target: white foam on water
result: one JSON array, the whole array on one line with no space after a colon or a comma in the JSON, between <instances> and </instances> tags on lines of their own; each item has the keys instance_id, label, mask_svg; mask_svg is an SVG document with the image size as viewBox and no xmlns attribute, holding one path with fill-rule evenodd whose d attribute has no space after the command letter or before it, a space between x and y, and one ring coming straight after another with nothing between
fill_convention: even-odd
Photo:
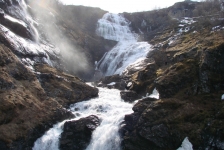
<instances>
[{"instance_id":1,"label":"white foam on water","mask_svg":"<svg viewBox=\"0 0 224 150\"><path fill-rule=\"evenodd\" d=\"M133 112L132 110L133 104L124 102L120 97L120 91L115 89L99 88L99 97L91 99L90 100L77 103L70 106L70 109L76 116L75 120L92 115L96 115L102 120L100 126L96 128L96 129L93 133L92 138L87 150L119 150L121 141L119 133L119 129L122 121L123 121L125 114L129 114ZM58 140L63 129L63 125L65 121L57 124L43 135L43 136L36 141L33 150L58 150L59 144L59 140Z\"/></svg>"}]
</instances>

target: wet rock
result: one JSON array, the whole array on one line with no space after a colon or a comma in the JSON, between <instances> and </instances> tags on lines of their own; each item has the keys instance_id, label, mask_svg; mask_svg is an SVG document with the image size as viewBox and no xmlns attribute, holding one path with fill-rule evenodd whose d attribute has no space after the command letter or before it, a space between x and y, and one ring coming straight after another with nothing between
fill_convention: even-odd
<instances>
[{"instance_id":1,"label":"wet rock","mask_svg":"<svg viewBox=\"0 0 224 150\"><path fill-rule=\"evenodd\" d=\"M125 90L127 85L126 84L126 83L128 79L126 77L122 76L121 76L118 74L111 76L107 76L103 78L99 81L98 82L100 83L97 83L97 86L102 87L113 88L121 90Z\"/></svg>"},{"instance_id":2,"label":"wet rock","mask_svg":"<svg viewBox=\"0 0 224 150\"><path fill-rule=\"evenodd\" d=\"M122 99L127 102L132 102L138 99L139 97L139 95L134 91L121 91L120 94Z\"/></svg>"},{"instance_id":3,"label":"wet rock","mask_svg":"<svg viewBox=\"0 0 224 150\"><path fill-rule=\"evenodd\" d=\"M67 106L75 101L80 101L92 96L97 96L98 90L87 85L78 78L68 74L66 74L51 67L46 65L42 65L36 66L36 70L40 73L36 74L23 65L18 58L18 57L13 54L11 50L0 43L0 115L0 142L0 147L6 147L12 150L17 150L32 149L33 144L36 139L43 135L45 131L52 127L57 122L66 119L74 117L70 112L66 111L63 107ZM48 87L44 85L53 85L52 89L43 89ZM57 93L57 87L59 92L63 90L66 92L62 93ZM41 82L44 84L42 87ZM54 92L53 94L49 92ZM72 98L72 100L68 99Z\"/></svg>"},{"instance_id":4,"label":"wet rock","mask_svg":"<svg viewBox=\"0 0 224 150\"><path fill-rule=\"evenodd\" d=\"M4 12L5 11L0 8L0 18L3 19L5 14Z\"/></svg>"},{"instance_id":5,"label":"wet rock","mask_svg":"<svg viewBox=\"0 0 224 150\"><path fill-rule=\"evenodd\" d=\"M12 18L17 21L12 21L12 20L7 18L8 17L12 17L8 15L7 16L6 18L6 15L3 13L5 12L1 13L0 14L2 14L1 17L1 24L5 26L7 28L14 32L16 34L22 37L30 39L33 39L33 37L30 31L29 32L29 27L25 24L26 23L22 21L15 18Z\"/></svg>"},{"instance_id":6,"label":"wet rock","mask_svg":"<svg viewBox=\"0 0 224 150\"><path fill-rule=\"evenodd\" d=\"M84 118L78 119L80 120L69 121L65 122L63 131L61 135L60 142L60 149L63 150L84 150L88 145L91 139L92 132L99 126L100 122L99 118L97 116L91 115L91 116Z\"/></svg>"}]
</instances>

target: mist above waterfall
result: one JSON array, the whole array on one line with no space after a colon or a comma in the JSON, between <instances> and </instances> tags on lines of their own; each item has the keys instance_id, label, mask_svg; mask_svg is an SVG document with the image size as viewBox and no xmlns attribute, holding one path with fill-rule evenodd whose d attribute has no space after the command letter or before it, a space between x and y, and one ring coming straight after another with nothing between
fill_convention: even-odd
<instances>
[{"instance_id":1,"label":"mist above waterfall","mask_svg":"<svg viewBox=\"0 0 224 150\"><path fill-rule=\"evenodd\" d=\"M63 18L60 17L60 7L64 7L57 0L47 1L33 1L29 0L28 2L31 8L30 10L34 17L37 22L38 22L37 27L42 32L40 35L44 40L53 44L55 49L59 50L60 52L60 59L63 67L65 67L64 69L70 72L75 74L80 72L84 72L89 69L89 67L87 59L83 51L73 43L69 39L65 34L64 32L66 27L63 27ZM62 24L62 26L61 26L57 24Z\"/></svg>"}]
</instances>

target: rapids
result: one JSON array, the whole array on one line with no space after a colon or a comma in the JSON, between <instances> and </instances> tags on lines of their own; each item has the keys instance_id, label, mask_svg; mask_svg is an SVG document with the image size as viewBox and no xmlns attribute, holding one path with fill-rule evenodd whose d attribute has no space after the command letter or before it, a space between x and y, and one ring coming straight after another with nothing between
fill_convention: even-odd
<instances>
[{"instance_id":1,"label":"rapids","mask_svg":"<svg viewBox=\"0 0 224 150\"><path fill-rule=\"evenodd\" d=\"M132 110L133 104L124 102L120 97L120 91L115 89L99 88L99 97L95 98L85 101L74 104L70 106L70 111L76 116L73 120L77 120L83 117L86 117L92 115L97 115L102 121L100 125L93 133L92 138L87 150L120 150L120 142L121 140L119 134L119 128L124 118L125 114L129 114L133 112ZM36 141L33 150L59 150L59 137L63 130L63 126L65 122L65 120L55 125L40 138Z\"/></svg>"}]
</instances>

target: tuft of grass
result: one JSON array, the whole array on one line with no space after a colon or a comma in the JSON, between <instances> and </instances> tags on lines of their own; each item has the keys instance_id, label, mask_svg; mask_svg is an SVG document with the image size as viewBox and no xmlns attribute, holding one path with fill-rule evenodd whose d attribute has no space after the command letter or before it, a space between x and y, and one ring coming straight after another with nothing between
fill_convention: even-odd
<instances>
[{"instance_id":1,"label":"tuft of grass","mask_svg":"<svg viewBox=\"0 0 224 150\"><path fill-rule=\"evenodd\" d=\"M160 70L159 68L156 72L157 77L161 76L162 75L164 71L160 68Z\"/></svg>"}]
</instances>

